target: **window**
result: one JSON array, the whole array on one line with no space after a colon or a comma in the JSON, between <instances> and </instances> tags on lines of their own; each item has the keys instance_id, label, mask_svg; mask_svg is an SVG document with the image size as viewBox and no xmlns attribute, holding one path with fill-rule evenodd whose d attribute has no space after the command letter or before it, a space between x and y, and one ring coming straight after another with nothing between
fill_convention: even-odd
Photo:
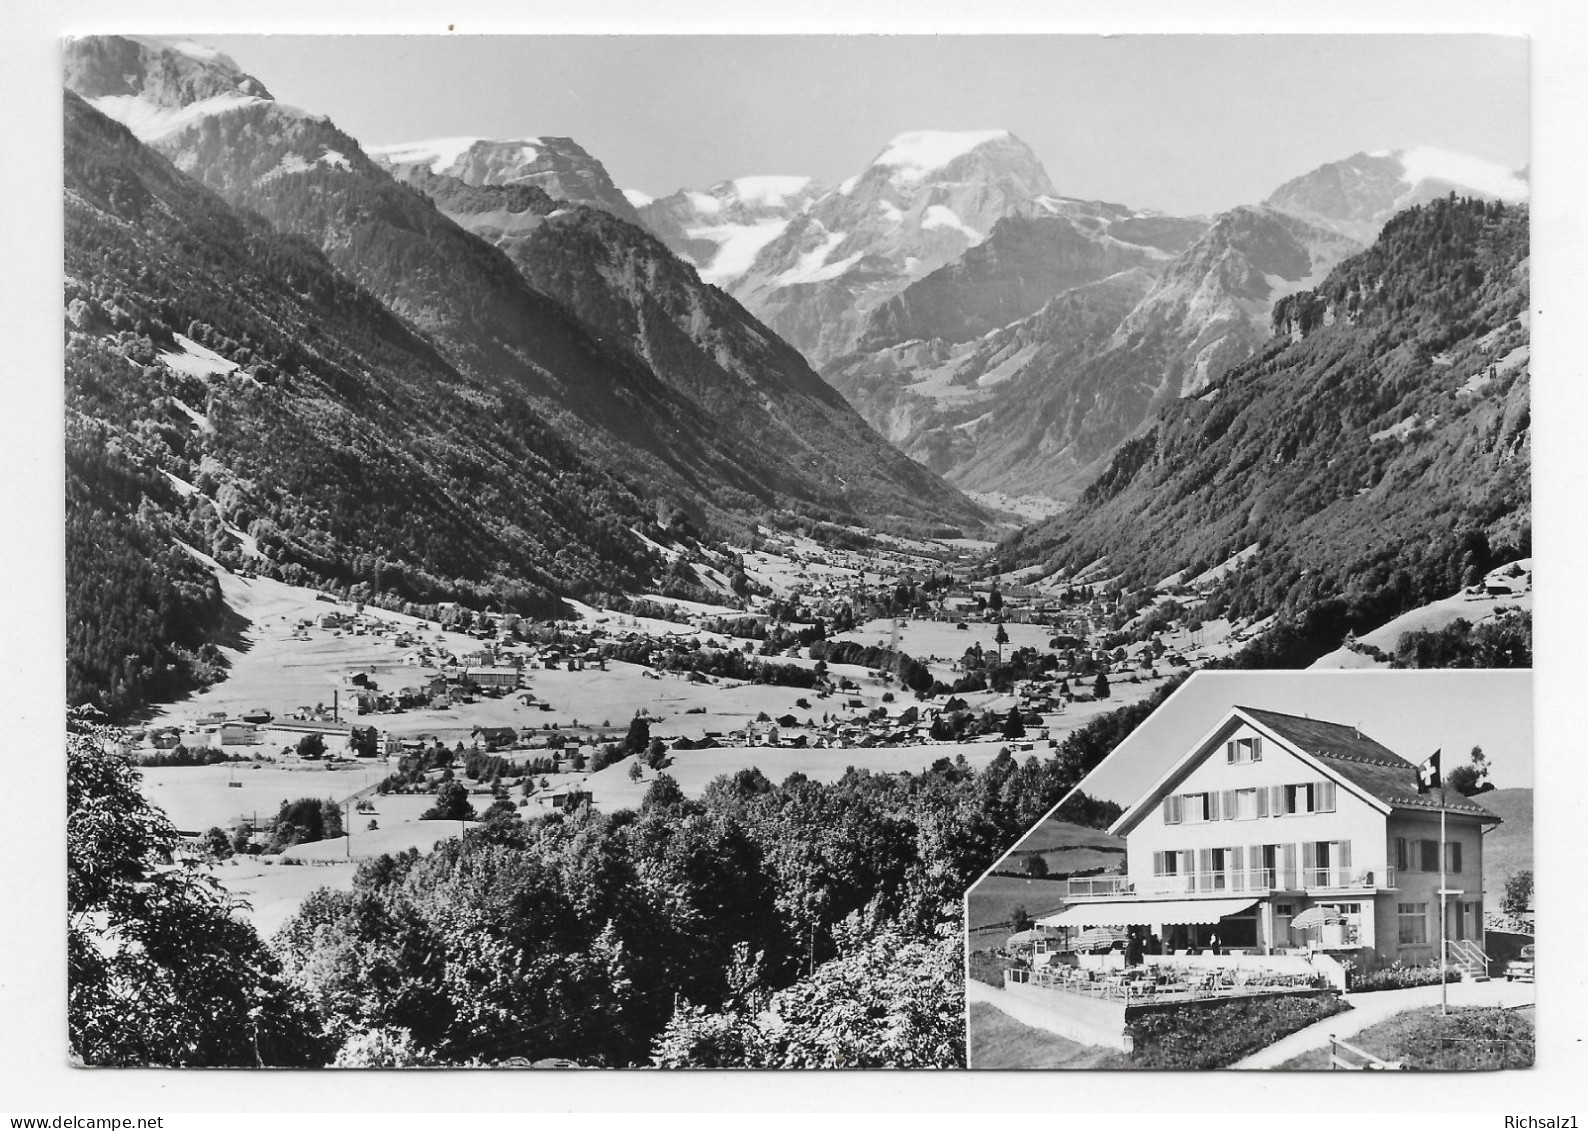
<instances>
[{"instance_id":1,"label":"window","mask_svg":"<svg viewBox=\"0 0 1588 1131\"><path fill-rule=\"evenodd\" d=\"M1327 780L1270 787L1269 809L1275 815L1292 815L1319 812L1334 812L1336 808L1336 783Z\"/></svg>"},{"instance_id":2,"label":"window","mask_svg":"<svg viewBox=\"0 0 1588 1131\"><path fill-rule=\"evenodd\" d=\"M1186 823L1198 823L1219 820L1218 794L1214 793L1181 794L1183 802L1183 818Z\"/></svg>"},{"instance_id":3,"label":"window","mask_svg":"<svg viewBox=\"0 0 1588 1131\"><path fill-rule=\"evenodd\" d=\"M1399 903L1398 908L1398 940L1401 945L1415 945L1426 944L1428 940L1427 903Z\"/></svg>"},{"instance_id":4,"label":"window","mask_svg":"<svg viewBox=\"0 0 1588 1131\"><path fill-rule=\"evenodd\" d=\"M1422 840L1418 842L1420 846L1420 871L1427 872L1439 872L1439 842L1435 840Z\"/></svg>"},{"instance_id":5,"label":"window","mask_svg":"<svg viewBox=\"0 0 1588 1131\"><path fill-rule=\"evenodd\" d=\"M1226 759L1228 764L1238 764L1256 762L1261 760L1261 739L1257 737L1248 737L1229 741L1226 745Z\"/></svg>"},{"instance_id":6,"label":"window","mask_svg":"<svg viewBox=\"0 0 1588 1131\"><path fill-rule=\"evenodd\" d=\"M1226 791L1223 805L1226 819L1235 820L1249 820L1258 818L1258 790L1254 788Z\"/></svg>"},{"instance_id":7,"label":"window","mask_svg":"<svg viewBox=\"0 0 1588 1131\"><path fill-rule=\"evenodd\" d=\"M1447 842L1446 847L1447 853L1446 868L1449 873L1462 873L1462 846L1460 842Z\"/></svg>"}]
</instances>

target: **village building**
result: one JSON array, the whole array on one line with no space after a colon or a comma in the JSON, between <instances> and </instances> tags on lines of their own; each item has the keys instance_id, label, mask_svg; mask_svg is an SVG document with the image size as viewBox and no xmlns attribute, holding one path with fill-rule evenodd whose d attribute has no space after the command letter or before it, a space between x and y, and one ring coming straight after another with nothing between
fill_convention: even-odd
<instances>
[{"instance_id":1,"label":"village building","mask_svg":"<svg viewBox=\"0 0 1588 1131\"><path fill-rule=\"evenodd\" d=\"M1069 881L1071 906L1044 923L1065 927L1138 927L1158 934L1169 951L1215 946L1263 954L1323 951L1363 969L1438 962L1442 905L1449 963L1484 972L1483 830L1501 819L1467 797L1418 791L1418 767L1351 726L1237 706L1124 812L1109 831L1126 839L1126 874ZM1440 810L1445 814L1444 888L1440 889Z\"/></svg>"}]
</instances>

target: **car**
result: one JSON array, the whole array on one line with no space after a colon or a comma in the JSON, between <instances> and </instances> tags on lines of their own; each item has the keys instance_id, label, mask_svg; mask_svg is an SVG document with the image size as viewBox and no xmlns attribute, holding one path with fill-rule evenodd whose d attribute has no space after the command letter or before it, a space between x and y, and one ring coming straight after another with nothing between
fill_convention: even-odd
<instances>
[{"instance_id":1,"label":"car","mask_svg":"<svg viewBox=\"0 0 1588 1131\"><path fill-rule=\"evenodd\" d=\"M1522 980L1530 982L1534 981L1535 965L1535 944L1527 944L1522 947L1518 957L1507 962L1504 971L1504 976L1507 981Z\"/></svg>"}]
</instances>

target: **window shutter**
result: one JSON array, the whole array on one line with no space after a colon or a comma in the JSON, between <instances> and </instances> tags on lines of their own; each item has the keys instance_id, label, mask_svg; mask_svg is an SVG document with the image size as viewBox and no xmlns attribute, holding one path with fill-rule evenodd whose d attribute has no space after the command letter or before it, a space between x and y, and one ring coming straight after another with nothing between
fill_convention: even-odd
<instances>
[{"instance_id":1,"label":"window shutter","mask_svg":"<svg viewBox=\"0 0 1588 1131\"><path fill-rule=\"evenodd\" d=\"M1213 866L1211 849L1204 848L1198 850L1198 881L1197 886L1198 890L1212 890L1212 876Z\"/></svg>"},{"instance_id":2,"label":"window shutter","mask_svg":"<svg viewBox=\"0 0 1588 1131\"><path fill-rule=\"evenodd\" d=\"M1341 871L1348 873L1352 865L1351 854L1351 840L1336 841L1334 850L1336 867Z\"/></svg>"},{"instance_id":3,"label":"window shutter","mask_svg":"<svg viewBox=\"0 0 1588 1131\"><path fill-rule=\"evenodd\" d=\"M1245 890L1246 886L1245 879L1244 848L1237 846L1227 850L1228 866L1231 874L1229 884L1232 889Z\"/></svg>"},{"instance_id":4,"label":"window shutter","mask_svg":"<svg viewBox=\"0 0 1588 1131\"><path fill-rule=\"evenodd\" d=\"M1161 876L1166 875L1166 867L1165 863L1166 853L1163 851L1155 851L1153 859L1154 876Z\"/></svg>"},{"instance_id":5,"label":"window shutter","mask_svg":"<svg viewBox=\"0 0 1588 1131\"><path fill-rule=\"evenodd\" d=\"M1314 886L1314 878L1312 874L1317 866L1316 842L1302 842L1302 867L1303 873L1302 886Z\"/></svg>"},{"instance_id":6,"label":"window shutter","mask_svg":"<svg viewBox=\"0 0 1588 1131\"><path fill-rule=\"evenodd\" d=\"M1261 761L1262 757L1262 739L1254 736L1251 740L1251 760L1254 762Z\"/></svg>"},{"instance_id":7,"label":"window shutter","mask_svg":"<svg viewBox=\"0 0 1588 1131\"><path fill-rule=\"evenodd\" d=\"M1336 808L1336 782L1326 780L1318 783L1315 794L1316 801L1315 810L1321 812L1334 812Z\"/></svg>"},{"instance_id":8,"label":"window shutter","mask_svg":"<svg viewBox=\"0 0 1588 1131\"><path fill-rule=\"evenodd\" d=\"M1402 872L1410 871L1407 839L1399 837L1395 840L1397 868Z\"/></svg>"},{"instance_id":9,"label":"window shutter","mask_svg":"<svg viewBox=\"0 0 1588 1131\"><path fill-rule=\"evenodd\" d=\"M1296 845L1292 843L1283 844L1281 853L1283 864L1283 886L1288 889L1293 889L1299 886L1296 881Z\"/></svg>"},{"instance_id":10,"label":"window shutter","mask_svg":"<svg viewBox=\"0 0 1588 1131\"><path fill-rule=\"evenodd\" d=\"M1172 795L1165 798L1163 806L1164 824L1179 824L1182 820L1182 795Z\"/></svg>"},{"instance_id":11,"label":"window shutter","mask_svg":"<svg viewBox=\"0 0 1588 1131\"><path fill-rule=\"evenodd\" d=\"M1461 850L1462 846L1460 842L1447 842L1448 859L1448 870L1453 873L1460 873L1462 869L1462 859Z\"/></svg>"},{"instance_id":12,"label":"window shutter","mask_svg":"<svg viewBox=\"0 0 1588 1131\"><path fill-rule=\"evenodd\" d=\"M1261 874L1263 870L1263 857L1261 845L1250 845L1248 852L1248 867L1253 876L1252 887L1265 887L1271 884L1272 878Z\"/></svg>"},{"instance_id":13,"label":"window shutter","mask_svg":"<svg viewBox=\"0 0 1588 1131\"><path fill-rule=\"evenodd\" d=\"M1235 790L1227 790L1223 792L1222 804L1224 819L1233 821L1238 815L1238 810Z\"/></svg>"},{"instance_id":14,"label":"window shutter","mask_svg":"<svg viewBox=\"0 0 1588 1131\"><path fill-rule=\"evenodd\" d=\"M1260 788L1256 790L1256 816L1260 818L1268 816L1268 804L1269 790L1266 788Z\"/></svg>"},{"instance_id":15,"label":"window shutter","mask_svg":"<svg viewBox=\"0 0 1588 1131\"><path fill-rule=\"evenodd\" d=\"M1269 811L1273 816L1284 815L1284 798L1282 786L1273 786L1268 788L1270 793L1270 804Z\"/></svg>"},{"instance_id":16,"label":"window shutter","mask_svg":"<svg viewBox=\"0 0 1588 1131\"><path fill-rule=\"evenodd\" d=\"M1227 764L1233 764L1236 760L1236 743L1233 739L1226 743L1226 758Z\"/></svg>"},{"instance_id":17,"label":"window shutter","mask_svg":"<svg viewBox=\"0 0 1588 1131\"><path fill-rule=\"evenodd\" d=\"M1205 797L1206 815L1206 821L1216 821L1220 819L1219 794L1215 791L1210 791L1200 796Z\"/></svg>"}]
</instances>

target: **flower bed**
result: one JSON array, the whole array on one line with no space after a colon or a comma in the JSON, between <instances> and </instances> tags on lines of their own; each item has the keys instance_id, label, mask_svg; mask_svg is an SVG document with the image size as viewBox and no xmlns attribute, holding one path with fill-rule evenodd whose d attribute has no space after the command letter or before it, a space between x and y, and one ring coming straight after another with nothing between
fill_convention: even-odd
<instances>
[{"instance_id":1,"label":"flower bed","mask_svg":"<svg viewBox=\"0 0 1588 1131\"><path fill-rule=\"evenodd\" d=\"M1208 1005L1189 1005L1140 1016L1128 1025L1134 1044L1129 1067L1155 1069L1205 1069L1226 1067L1243 1057L1313 1023L1350 1008L1335 994L1259 998Z\"/></svg>"},{"instance_id":2,"label":"flower bed","mask_svg":"<svg viewBox=\"0 0 1588 1131\"><path fill-rule=\"evenodd\" d=\"M1438 984L1442 981L1455 982L1461 979L1460 971L1452 968L1446 969L1441 978L1441 970L1437 965L1419 966L1408 966L1397 963L1391 966L1363 975L1352 970L1349 975L1348 991L1354 994Z\"/></svg>"}]
</instances>

